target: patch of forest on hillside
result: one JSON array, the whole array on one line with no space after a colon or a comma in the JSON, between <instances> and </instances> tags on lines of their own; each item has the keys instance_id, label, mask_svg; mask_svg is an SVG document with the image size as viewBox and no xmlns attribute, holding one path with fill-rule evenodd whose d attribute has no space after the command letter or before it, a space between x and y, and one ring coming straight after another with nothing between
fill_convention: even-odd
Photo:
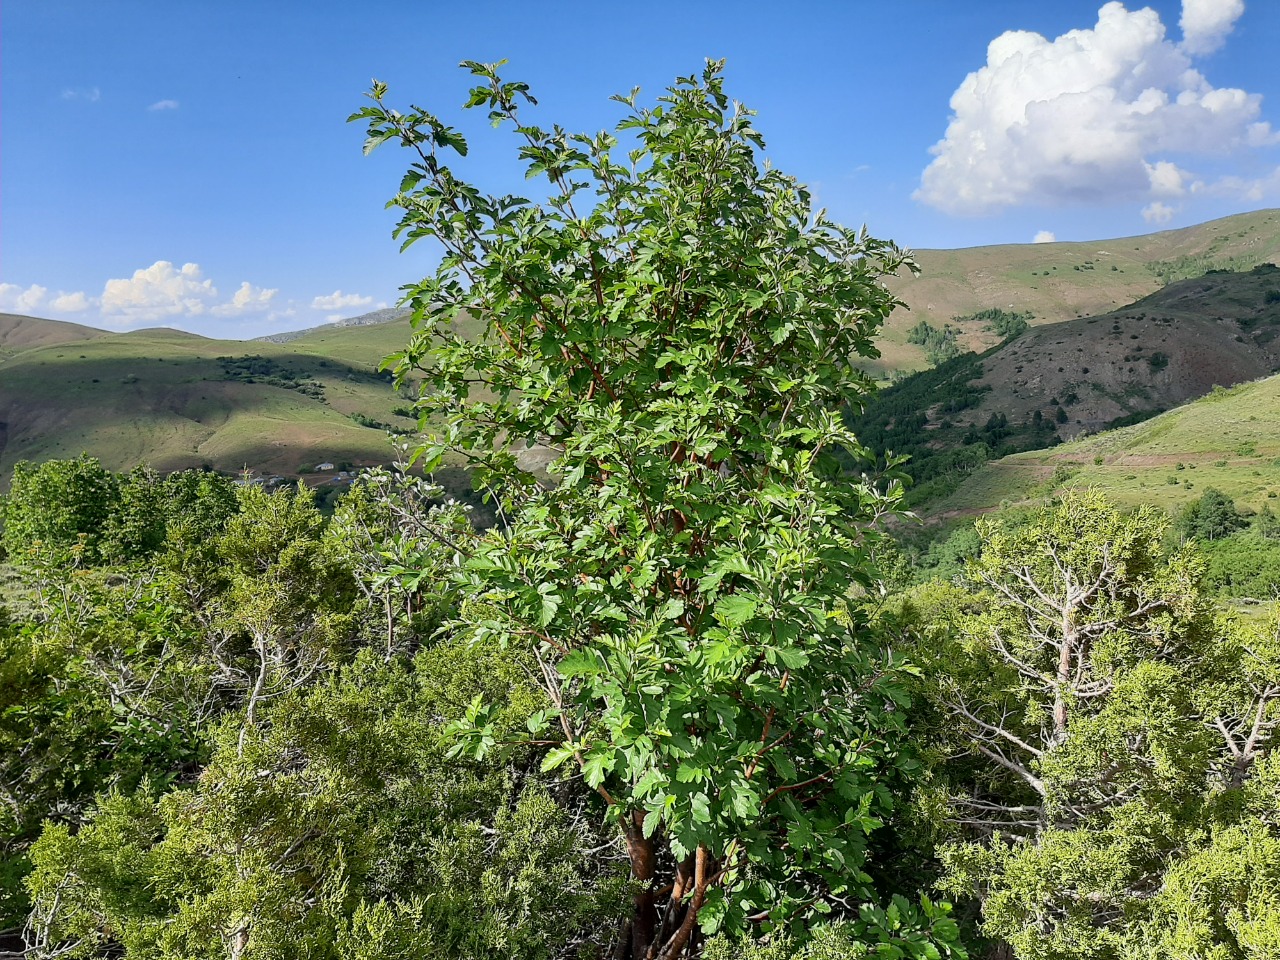
<instances>
[{"instance_id":1,"label":"patch of forest on hillside","mask_svg":"<svg viewBox=\"0 0 1280 960\"><path fill-rule=\"evenodd\" d=\"M851 412L847 417L851 428L865 446L879 455L882 468L894 456L910 457L901 468L912 480L906 496L908 504L917 505L945 496L982 463L1013 453L1044 448L1060 442L1056 427L1067 420L1065 405L1073 398L1049 398L1044 412L1037 410L1027 422L1011 422L1005 414L994 412L978 425L956 420L955 415L978 406L987 390L975 383L982 375L982 360L997 348L982 354L967 352L884 388L863 402L862 412Z\"/></svg>"}]
</instances>

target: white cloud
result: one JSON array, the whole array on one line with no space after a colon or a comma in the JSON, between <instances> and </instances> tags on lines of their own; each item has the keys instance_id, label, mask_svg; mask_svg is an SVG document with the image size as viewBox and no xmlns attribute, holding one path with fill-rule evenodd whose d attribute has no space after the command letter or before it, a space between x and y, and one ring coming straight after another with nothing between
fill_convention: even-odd
<instances>
[{"instance_id":1,"label":"white cloud","mask_svg":"<svg viewBox=\"0 0 1280 960\"><path fill-rule=\"evenodd\" d=\"M78 313L88 309L92 304L91 299L83 292L75 292L69 293L61 292L49 302L49 309L55 313Z\"/></svg>"},{"instance_id":2,"label":"white cloud","mask_svg":"<svg viewBox=\"0 0 1280 960\"><path fill-rule=\"evenodd\" d=\"M1040 230L1035 234L1032 242L1037 244L1042 243L1052 243L1056 241L1056 236L1054 232L1046 230Z\"/></svg>"},{"instance_id":3,"label":"white cloud","mask_svg":"<svg viewBox=\"0 0 1280 960\"><path fill-rule=\"evenodd\" d=\"M1146 164L1151 194L1158 196L1176 197L1185 194L1187 181L1192 179L1190 175L1175 164L1167 161L1159 161L1154 164Z\"/></svg>"},{"instance_id":4,"label":"white cloud","mask_svg":"<svg viewBox=\"0 0 1280 960\"><path fill-rule=\"evenodd\" d=\"M1169 222L1177 211L1173 208L1160 201L1153 201L1141 210L1144 221L1155 224L1163 224Z\"/></svg>"},{"instance_id":5,"label":"white cloud","mask_svg":"<svg viewBox=\"0 0 1280 960\"><path fill-rule=\"evenodd\" d=\"M46 287L36 284L24 288L18 285L10 283L0 283L0 311L24 314L29 314L38 309L43 302L48 291Z\"/></svg>"},{"instance_id":6,"label":"white cloud","mask_svg":"<svg viewBox=\"0 0 1280 960\"><path fill-rule=\"evenodd\" d=\"M89 102L98 102L101 98L101 91L97 86L90 88L67 88L62 91L61 96L62 100L83 100Z\"/></svg>"},{"instance_id":7,"label":"white cloud","mask_svg":"<svg viewBox=\"0 0 1280 960\"><path fill-rule=\"evenodd\" d=\"M0 311L41 316L82 312L90 307L93 302L85 293L59 291L51 296L47 288L39 284L33 284L25 288L12 283L0 283Z\"/></svg>"},{"instance_id":8,"label":"white cloud","mask_svg":"<svg viewBox=\"0 0 1280 960\"><path fill-rule=\"evenodd\" d=\"M1192 55L1201 55L1210 53L1220 48L1237 20L1244 11L1244 0L1183 0L1181 17L1179 22L1184 36L1182 48Z\"/></svg>"},{"instance_id":9,"label":"white cloud","mask_svg":"<svg viewBox=\"0 0 1280 960\"><path fill-rule=\"evenodd\" d=\"M238 316L251 313L258 313L268 310L274 297L278 294L278 289L263 289L243 280L240 286L228 302L214 306L210 311L216 316Z\"/></svg>"},{"instance_id":10,"label":"white cloud","mask_svg":"<svg viewBox=\"0 0 1280 960\"><path fill-rule=\"evenodd\" d=\"M218 292L212 280L204 278L198 264L188 263L179 268L169 261L158 261L149 267L134 271L132 278L107 280L101 297L93 297L83 292L51 291L40 283L24 287L10 283L0 283L0 311L58 318L81 313L96 308L100 310L102 324L115 329L131 329L169 320L177 321L198 317L243 318L246 323L272 322L293 317L297 312L292 304L277 305L278 289L265 289L244 280L228 301L218 302Z\"/></svg>"},{"instance_id":11,"label":"white cloud","mask_svg":"<svg viewBox=\"0 0 1280 960\"><path fill-rule=\"evenodd\" d=\"M1027 31L1008 31L990 42L986 66L968 75L950 100L952 115L944 138L931 149L935 158L924 171L915 199L953 214L982 214L1021 204L1138 201L1180 195L1195 178L1165 158L1172 152L1217 157L1276 141L1276 133L1261 117L1261 96L1237 89L1215 88L1192 65L1191 56L1211 37L1225 38L1239 13L1204 14L1205 3L1188 0L1184 13L1197 46L1170 42L1158 14L1149 8L1130 12L1118 1L1103 5L1094 28L1073 30L1053 40ZM1234 8L1234 0L1218 0L1217 9Z\"/></svg>"},{"instance_id":12,"label":"white cloud","mask_svg":"<svg viewBox=\"0 0 1280 960\"><path fill-rule=\"evenodd\" d=\"M152 112L172 110L178 109L180 105L178 100L171 99L163 99L148 106L147 110Z\"/></svg>"},{"instance_id":13,"label":"white cloud","mask_svg":"<svg viewBox=\"0 0 1280 960\"><path fill-rule=\"evenodd\" d=\"M1267 176L1255 177L1225 176L1211 184L1197 184L1192 187L1196 192L1203 191L1216 196L1227 196L1257 203L1280 194L1280 167L1276 167Z\"/></svg>"},{"instance_id":14,"label":"white cloud","mask_svg":"<svg viewBox=\"0 0 1280 960\"><path fill-rule=\"evenodd\" d=\"M158 261L148 268L136 270L131 279L111 279L106 282L101 299L103 317L116 326L140 325L173 317L203 315L212 305L218 294L211 281L203 278L198 264L188 263L177 269L170 261Z\"/></svg>"},{"instance_id":15,"label":"white cloud","mask_svg":"<svg viewBox=\"0 0 1280 960\"><path fill-rule=\"evenodd\" d=\"M373 301L373 296L363 296L356 294L344 294L339 290L335 290L334 294L315 297L312 302L312 308L318 310L326 310L330 311L369 306Z\"/></svg>"}]
</instances>

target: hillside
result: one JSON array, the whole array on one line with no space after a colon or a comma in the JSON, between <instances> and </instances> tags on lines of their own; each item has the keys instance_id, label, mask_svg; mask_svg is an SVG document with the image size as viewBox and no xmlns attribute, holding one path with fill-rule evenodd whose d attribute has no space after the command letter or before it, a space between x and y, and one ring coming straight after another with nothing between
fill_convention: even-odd
<instances>
[{"instance_id":1,"label":"hillside","mask_svg":"<svg viewBox=\"0 0 1280 960\"><path fill-rule=\"evenodd\" d=\"M911 308L893 313L880 344L883 357L871 367L876 373L921 369L927 366L923 349L907 342L907 330L923 319L936 326L994 307L1032 313L1032 325L1054 323L1107 313L1159 290L1166 283L1201 275L1212 268L1239 271L1267 262L1280 262L1280 210L1271 209L1241 214L1181 229L1140 236L1100 241L1002 245L945 250L919 250L915 252L923 273L891 279L890 286ZM961 346L980 351L995 345L999 338L977 322L959 323Z\"/></svg>"},{"instance_id":2,"label":"hillside","mask_svg":"<svg viewBox=\"0 0 1280 960\"><path fill-rule=\"evenodd\" d=\"M260 342L285 343L337 329L389 325L396 321L405 320L409 315L410 311L404 308L394 307L375 310L355 317L342 319L315 327L266 335L255 339Z\"/></svg>"},{"instance_id":3,"label":"hillside","mask_svg":"<svg viewBox=\"0 0 1280 960\"><path fill-rule=\"evenodd\" d=\"M300 332L298 336L286 342L288 350L304 352L366 367L376 367L387 356L405 348L411 334L411 329L406 317L401 316L377 324L367 325L346 325L332 324Z\"/></svg>"},{"instance_id":4,"label":"hillside","mask_svg":"<svg viewBox=\"0 0 1280 960\"><path fill-rule=\"evenodd\" d=\"M19 315L0 313L0 360L26 350L42 346L88 340L108 335L105 331L72 323L42 319Z\"/></svg>"},{"instance_id":5,"label":"hillside","mask_svg":"<svg viewBox=\"0 0 1280 960\"><path fill-rule=\"evenodd\" d=\"M1243 273L1214 272L1196 279L1175 282L1121 310L1036 328L981 354L966 353L881 391L852 422L862 441L878 452L908 453L913 460L907 469L917 483L910 497L917 507L946 494L981 462L1011 453L1048 447L1081 434L1136 421L1208 393L1216 386L1228 386L1280 371L1280 269L1266 263Z\"/></svg>"},{"instance_id":6,"label":"hillside","mask_svg":"<svg viewBox=\"0 0 1280 960\"><path fill-rule=\"evenodd\" d=\"M1095 485L1125 507L1154 502L1173 511L1212 488L1220 490L1243 506L1257 509L1280 500L1280 376L1213 390L1210 394L1139 424L1076 439L1049 450L1016 454L981 466L950 496L922 510L928 520L979 514L1010 504L1041 498L1065 486Z\"/></svg>"},{"instance_id":7,"label":"hillside","mask_svg":"<svg viewBox=\"0 0 1280 960\"><path fill-rule=\"evenodd\" d=\"M885 356L874 366L881 373L924 366L922 348L905 342L908 329L922 319L941 327L953 317L994 307L1034 313L1030 332L1002 347L977 319L960 324L959 345L983 348L983 356L963 358L910 388L883 394L913 404L910 416L882 415L879 439L886 448L905 449L895 431L942 450L985 443L989 453L1040 446L1147 411L1167 408L1222 385L1262 376L1280 367L1280 305L1270 301L1280 280L1264 270L1178 281L1185 274L1280 260L1280 211L1259 211L1151 236L1087 243L1033 244L918 252L924 276L894 280L895 289L914 309L894 313L879 344ZM390 456L385 427L410 428L378 364L406 343L410 330L402 310L392 309L250 342L216 341L167 329L120 334L40 318L0 315L0 483L16 461L92 453L117 470L145 460L163 469L205 464L232 471L245 465L289 477L321 461L382 462Z\"/></svg>"},{"instance_id":8,"label":"hillside","mask_svg":"<svg viewBox=\"0 0 1280 960\"><path fill-rule=\"evenodd\" d=\"M1143 412L1164 410L1208 393L1215 385L1228 386L1280 371L1280 269L1268 264L1240 273L1216 272L1197 279L1178 281L1120 310L1033 329L984 357L977 386L985 392L980 403L956 418L959 422L975 423L998 411L1012 420L1025 421L1038 409L1047 415L1055 397L1070 417L1060 430L1064 438L1099 429L1119 418Z\"/></svg>"},{"instance_id":9,"label":"hillside","mask_svg":"<svg viewBox=\"0 0 1280 960\"><path fill-rule=\"evenodd\" d=\"M390 330L339 344L315 335L287 344L211 340L173 330L145 330L122 334L95 333L75 340L73 324L46 328L36 322L9 324L13 330L38 331L33 345L0 358L0 477L6 477L19 459L41 460L90 452L111 469L126 469L144 460L163 471L206 464L231 472L247 465L260 472L294 476L320 462L378 463L390 460L391 450L384 424L409 429L413 424L395 412L405 405L377 367L393 335ZM396 329L396 344L404 343L404 331Z\"/></svg>"}]
</instances>

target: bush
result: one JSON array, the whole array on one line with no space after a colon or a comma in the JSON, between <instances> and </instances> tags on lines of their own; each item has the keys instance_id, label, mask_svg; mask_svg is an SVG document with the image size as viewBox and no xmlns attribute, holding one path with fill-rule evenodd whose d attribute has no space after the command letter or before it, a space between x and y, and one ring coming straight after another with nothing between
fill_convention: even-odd
<instances>
[{"instance_id":1,"label":"bush","mask_svg":"<svg viewBox=\"0 0 1280 960\"><path fill-rule=\"evenodd\" d=\"M940 329L934 327L926 321L921 320L909 330L906 342L924 347L927 359L935 367L958 356L961 352L957 340L958 330L948 324Z\"/></svg>"},{"instance_id":2,"label":"bush","mask_svg":"<svg viewBox=\"0 0 1280 960\"><path fill-rule=\"evenodd\" d=\"M973 322L982 322L988 330L1007 340L1017 337L1027 330L1034 315L1030 312L1008 311L998 308L991 308L968 315L953 317L956 323Z\"/></svg>"}]
</instances>

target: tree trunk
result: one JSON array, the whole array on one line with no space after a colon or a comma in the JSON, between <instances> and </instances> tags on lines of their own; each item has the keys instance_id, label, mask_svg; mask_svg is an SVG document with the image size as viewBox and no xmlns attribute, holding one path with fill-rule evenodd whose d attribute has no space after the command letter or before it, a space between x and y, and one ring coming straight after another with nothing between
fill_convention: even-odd
<instances>
[{"instance_id":1,"label":"tree trunk","mask_svg":"<svg viewBox=\"0 0 1280 960\"><path fill-rule=\"evenodd\" d=\"M643 811L635 811L623 824L632 875L639 885L634 897L633 915L630 922L631 932L631 956L634 960L644 957L656 933L657 921L656 897L654 889L657 857L655 839L642 836Z\"/></svg>"}]
</instances>

